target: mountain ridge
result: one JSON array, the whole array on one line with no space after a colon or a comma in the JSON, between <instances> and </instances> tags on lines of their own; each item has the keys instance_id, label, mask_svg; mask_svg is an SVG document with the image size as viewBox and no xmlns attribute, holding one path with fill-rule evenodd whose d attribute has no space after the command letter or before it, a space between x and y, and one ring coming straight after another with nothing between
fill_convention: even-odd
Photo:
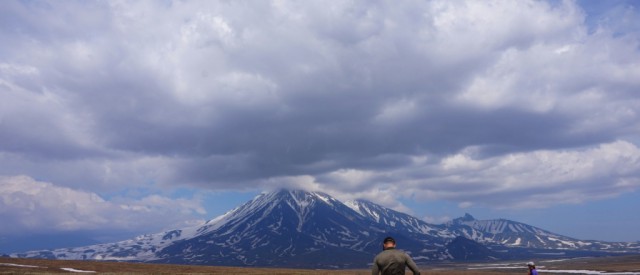
<instances>
[{"instance_id":1,"label":"mountain ridge","mask_svg":"<svg viewBox=\"0 0 640 275\"><path fill-rule=\"evenodd\" d=\"M411 254L418 264L436 261L510 259L534 255L542 257L551 252L567 256L578 255L629 252L640 252L639 243L614 243L582 241L559 235L525 224L502 219L496 220L477 220L469 214L442 225L430 224L410 215L363 200L358 200L342 202L324 193L282 189L274 192L264 193L222 215L196 226L143 235L120 242L71 248L14 253L11 257L32 257L62 259L83 259L212 265L247 266L272 266L318 268L360 268L367 265L380 248L380 240L389 235L394 236L401 248Z\"/></svg>"}]
</instances>

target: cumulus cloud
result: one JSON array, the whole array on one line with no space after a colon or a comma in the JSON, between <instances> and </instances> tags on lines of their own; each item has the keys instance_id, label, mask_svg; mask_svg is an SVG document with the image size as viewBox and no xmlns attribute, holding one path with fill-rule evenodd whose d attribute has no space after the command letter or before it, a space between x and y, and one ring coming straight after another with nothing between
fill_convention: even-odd
<instances>
[{"instance_id":1,"label":"cumulus cloud","mask_svg":"<svg viewBox=\"0 0 640 275\"><path fill-rule=\"evenodd\" d=\"M38 181L26 176L17 176L13 177L0 177L0 217L3 221L3 225L0 229L0 234L46 233L72 231L102 231L115 230L133 232L146 232L151 229L160 230L164 226L184 226L185 221L192 221L196 215L206 213L200 201L191 199L174 199L156 195L150 195L137 200L122 198L105 199L95 193L59 186L46 182Z\"/></svg>"},{"instance_id":2,"label":"cumulus cloud","mask_svg":"<svg viewBox=\"0 0 640 275\"><path fill-rule=\"evenodd\" d=\"M574 204L614 197L640 188L640 148L633 144L625 141L616 141L592 147L558 150L540 150L507 154L483 158L476 156L477 149L470 148L434 161L427 161L427 158L418 158L410 165L388 171L372 170L344 170L314 177L278 179L277 183L287 182L286 187L301 188L331 193L342 199L365 198L402 211L408 209L397 201L398 196L425 201L442 199L458 202L458 207L462 209L478 204L495 208L543 208L561 204Z\"/></svg>"},{"instance_id":3,"label":"cumulus cloud","mask_svg":"<svg viewBox=\"0 0 640 275\"><path fill-rule=\"evenodd\" d=\"M566 203L579 203L591 200L613 197L625 192L633 191L640 186L640 147L622 140L593 147L568 150L539 150L522 153L515 153L483 159L475 159L467 152L450 156L437 163L433 169L428 169L437 173L433 177L417 182L424 189L416 192L416 197L453 198L468 206L471 200L496 207L544 207Z\"/></svg>"},{"instance_id":4,"label":"cumulus cloud","mask_svg":"<svg viewBox=\"0 0 640 275\"><path fill-rule=\"evenodd\" d=\"M534 202L576 202L612 196L637 188L640 95L640 37L635 24L594 23L578 2L506 1L326 2L270 1L250 4L242 1L224 2L61 2L1 2L0 17L0 97L0 173L4 175L27 175L66 187L93 192L112 192L152 182L162 189L183 186L207 189L256 189L286 186L323 190L371 199L401 209L397 196L456 201L462 208L482 203L498 207L538 207ZM637 17L637 10L625 8L617 12L625 20Z\"/></svg>"}]
</instances>

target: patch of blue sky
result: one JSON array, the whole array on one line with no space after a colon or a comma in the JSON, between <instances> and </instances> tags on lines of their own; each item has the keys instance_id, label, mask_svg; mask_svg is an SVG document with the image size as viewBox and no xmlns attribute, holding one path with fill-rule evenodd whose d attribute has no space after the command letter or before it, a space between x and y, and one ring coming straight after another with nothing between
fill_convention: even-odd
<instances>
[{"instance_id":1,"label":"patch of blue sky","mask_svg":"<svg viewBox=\"0 0 640 275\"><path fill-rule=\"evenodd\" d=\"M256 196L262 192L258 191L247 191L243 192L239 191L204 191L198 191L203 200L203 207L207 210L207 215L206 219L212 219L229 211L236 207L241 205L252 199Z\"/></svg>"},{"instance_id":2,"label":"patch of blue sky","mask_svg":"<svg viewBox=\"0 0 640 275\"><path fill-rule=\"evenodd\" d=\"M613 35L617 36L622 35L628 32L636 32L640 26L639 13L640 9L640 1L626 0L609 0L605 1L593 0L582 0L577 2L586 14L585 22L589 28L589 32L592 33L603 27L609 28L615 30Z\"/></svg>"},{"instance_id":3,"label":"patch of blue sky","mask_svg":"<svg viewBox=\"0 0 640 275\"><path fill-rule=\"evenodd\" d=\"M475 205L468 207L460 207L460 203L447 201L419 201L412 199L402 199L401 203L412 210L412 215L432 223L443 223L447 218L452 219L464 216L467 212L479 220L502 218L527 224L562 235L579 239L588 240L615 241L639 241L637 232L640 232L640 212L636 210L640 208L640 191L636 190L613 198L576 204L566 204L530 209L511 208L503 209L497 209L480 205Z\"/></svg>"},{"instance_id":4,"label":"patch of blue sky","mask_svg":"<svg viewBox=\"0 0 640 275\"><path fill-rule=\"evenodd\" d=\"M550 208L528 209L485 209L487 217L500 217L525 223L559 234L579 239L588 240L617 241L639 241L637 232L640 232L640 212L636 211L640 208L640 191L636 190L635 192L629 192L614 198L592 201L586 203L557 205Z\"/></svg>"}]
</instances>

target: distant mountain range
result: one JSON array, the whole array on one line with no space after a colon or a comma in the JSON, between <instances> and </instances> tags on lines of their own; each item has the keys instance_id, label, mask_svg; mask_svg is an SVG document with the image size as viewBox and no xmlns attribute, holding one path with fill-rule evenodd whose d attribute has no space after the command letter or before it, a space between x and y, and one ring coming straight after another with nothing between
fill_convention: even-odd
<instances>
[{"instance_id":1,"label":"distant mountain range","mask_svg":"<svg viewBox=\"0 0 640 275\"><path fill-rule=\"evenodd\" d=\"M342 202L324 193L295 190L281 190L276 192L262 194L225 214L198 226L139 236L131 240L73 248L35 251L11 254L12 257L63 259L80 259L209 265L299 267L310 268L362 268L370 264L375 254L381 250L381 240L388 235L394 236L400 248L408 252L418 264L436 261L476 261L562 257L592 256L628 253L640 253L640 243L585 241L559 235L522 223L506 220L476 220L469 214L442 225L430 224L412 216L363 200Z\"/></svg>"}]
</instances>

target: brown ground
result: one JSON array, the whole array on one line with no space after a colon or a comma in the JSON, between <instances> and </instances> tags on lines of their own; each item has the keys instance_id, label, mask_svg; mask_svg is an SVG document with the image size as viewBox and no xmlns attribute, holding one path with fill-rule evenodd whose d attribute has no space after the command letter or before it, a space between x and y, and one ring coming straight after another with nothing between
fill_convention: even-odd
<instances>
[{"instance_id":1,"label":"brown ground","mask_svg":"<svg viewBox=\"0 0 640 275\"><path fill-rule=\"evenodd\" d=\"M79 270L94 271L103 274L277 274L282 275L299 274L303 275L338 274L371 274L367 269L357 270L315 270L267 268L228 267L155 264L135 263L57 260L31 259L0 258L0 274L46 274L69 273L60 268L71 268ZM576 259L568 261L551 262L539 261L538 266L545 270L562 269L639 272L640 275L640 255L638 256L630 256ZM517 267L509 269L467 269L487 266L483 264L440 264L424 267L420 270L426 274L441 275L468 275L472 274L489 275L526 274L526 269L521 262L502 263ZM38 267L22 267L10 266L6 264L29 265ZM554 274L551 272L544 272L544 274Z\"/></svg>"},{"instance_id":2,"label":"brown ground","mask_svg":"<svg viewBox=\"0 0 640 275\"><path fill-rule=\"evenodd\" d=\"M631 256L604 257L598 258L583 258L573 259L568 261L548 262L541 261L540 264L544 265L545 269L549 269L581 270L594 270L610 272L636 272L640 275L640 255L635 255Z\"/></svg>"}]
</instances>

